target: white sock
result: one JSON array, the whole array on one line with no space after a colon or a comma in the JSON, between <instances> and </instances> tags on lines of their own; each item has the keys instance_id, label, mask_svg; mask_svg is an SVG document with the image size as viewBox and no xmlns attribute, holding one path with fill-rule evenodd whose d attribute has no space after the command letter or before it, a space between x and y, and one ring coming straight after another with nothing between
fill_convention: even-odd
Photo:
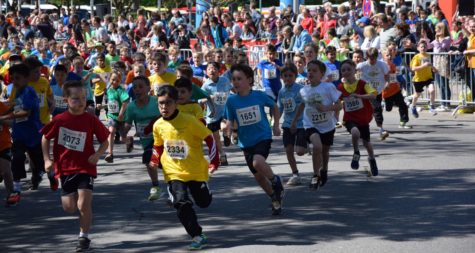
<instances>
[{"instance_id":1,"label":"white sock","mask_svg":"<svg viewBox=\"0 0 475 253\"><path fill-rule=\"evenodd\" d=\"M79 237L88 238L88 233L86 233L80 232L79 235Z\"/></svg>"}]
</instances>

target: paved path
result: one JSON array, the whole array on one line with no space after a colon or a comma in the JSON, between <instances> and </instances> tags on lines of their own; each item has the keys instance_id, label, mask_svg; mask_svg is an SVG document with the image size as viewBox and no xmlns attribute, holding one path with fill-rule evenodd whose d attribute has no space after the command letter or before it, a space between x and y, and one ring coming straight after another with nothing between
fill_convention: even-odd
<instances>
[{"instance_id":1,"label":"paved path","mask_svg":"<svg viewBox=\"0 0 475 253\"><path fill-rule=\"evenodd\" d=\"M275 217L270 216L270 201L258 187L247 168L242 155L237 147L228 148L229 166L220 168L209 183L215 195L212 205L207 209L197 210L200 222L210 240L207 252L350 252L354 253L407 252L474 252L475 246L475 115L464 115L454 120L447 112L433 117L422 111L420 119L410 120L415 129L403 130L397 128L397 112L385 113L386 127L392 135L384 142L377 140L376 130L372 128L372 136L381 176L368 179L362 168L358 172L350 169L352 151L350 137L344 130L338 129L331 155L328 184L316 193L306 188L311 174L311 156L298 157L300 173L305 179L305 185L287 188L283 215ZM190 240L176 218L175 211L161 202L147 202L149 180L139 158L139 148L128 154L119 146L113 164L100 163L94 194L94 222L91 236L95 252L185 252ZM71 252L74 248L78 231L78 219L63 212L60 205L59 193L51 193L46 179L37 191L25 191L19 206L7 208L0 206L0 252ZM291 175L281 141L278 137L274 140L272 152L268 160L275 171L286 179ZM362 150L361 166L367 168L366 152ZM2 200L5 193L2 185L0 192Z\"/></svg>"}]
</instances>

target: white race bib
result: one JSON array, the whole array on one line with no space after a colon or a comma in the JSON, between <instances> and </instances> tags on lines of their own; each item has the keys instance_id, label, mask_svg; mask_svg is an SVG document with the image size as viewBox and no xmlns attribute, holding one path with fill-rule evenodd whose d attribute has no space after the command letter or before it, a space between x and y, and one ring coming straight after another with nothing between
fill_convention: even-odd
<instances>
[{"instance_id":1,"label":"white race bib","mask_svg":"<svg viewBox=\"0 0 475 253\"><path fill-rule=\"evenodd\" d=\"M320 112L315 109L309 109L311 110L307 110L307 115L312 123L315 125L317 125L328 121L329 119L326 112Z\"/></svg>"},{"instance_id":2,"label":"white race bib","mask_svg":"<svg viewBox=\"0 0 475 253\"><path fill-rule=\"evenodd\" d=\"M182 160L187 158L189 152L189 148L185 140L167 140L164 145L165 149L169 156L173 159Z\"/></svg>"},{"instance_id":3,"label":"white race bib","mask_svg":"<svg viewBox=\"0 0 475 253\"><path fill-rule=\"evenodd\" d=\"M331 73L332 82L333 81L338 81L339 79L339 71L337 70L333 70Z\"/></svg>"},{"instance_id":4,"label":"white race bib","mask_svg":"<svg viewBox=\"0 0 475 253\"><path fill-rule=\"evenodd\" d=\"M397 74L390 74L389 77L389 83L398 83L397 76Z\"/></svg>"},{"instance_id":5,"label":"white race bib","mask_svg":"<svg viewBox=\"0 0 475 253\"><path fill-rule=\"evenodd\" d=\"M84 151L84 148L86 140L87 133L78 131L70 130L66 128L60 126L58 140L58 144L63 146L68 149L77 151L82 152Z\"/></svg>"},{"instance_id":6,"label":"white race bib","mask_svg":"<svg viewBox=\"0 0 475 253\"><path fill-rule=\"evenodd\" d=\"M351 112L359 110L363 108L363 102L361 98L350 96L351 97L346 97L344 98L344 102L345 112Z\"/></svg>"},{"instance_id":7,"label":"white race bib","mask_svg":"<svg viewBox=\"0 0 475 253\"><path fill-rule=\"evenodd\" d=\"M55 106L60 109L66 109L67 107L67 103L64 101L64 97L60 96L54 96Z\"/></svg>"},{"instance_id":8,"label":"white race bib","mask_svg":"<svg viewBox=\"0 0 475 253\"><path fill-rule=\"evenodd\" d=\"M378 90L378 89L380 85L380 81L378 80L372 80L369 82L372 87L377 90Z\"/></svg>"},{"instance_id":9,"label":"white race bib","mask_svg":"<svg viewBox=\"0 0 475 253\"><path fill-rule=\"evenodd\" d=\"M153 85L153 87L154 95L157 96L158 92L160 86L156 83L156 84Z\"/></svg>"},{"instance_id":10,"label":"white race bib","mask_svg":"<svg viewBox=\"0 0 475 253\"><path fill-rule=\"evenodd\" d=\"M141 137L145 137L144 132L145 127L149 124L140 123L136 123L136 131L139 136L139 137L143 138Z\"/></svg>"},{"instance_id":11,"label":"white race bib","mask_svg":"<svg viewBox=\"0 0 475 253\"><path fill-rule=\"evenodd\" d=\"M214 101L216 105L225 105L228 97L228 94L225 92L216 92L215 95Z\"/></svg>"},{"instance_id":12,"label":"white race bib","mask_svg":"<svg viewBox=\"0 0 475 253\"><path fill-rule=\"evenodd\" d=\"M289 113L294 111L296 106L295 100L291 97L292 98L282 98L281 101L283 108L284 112Z\"/></svg>"},{"instance_id":13,"label":"white race bib","mask_svg":"<svg viewBox=\"0 0 475 253\"><path fill-rule=\"evenodd\" d=\"M110 101L108 101L108 109L110 113L119 113L119 105L118 101L112 100Z\"/></svg>"},{"instance_id":14,"label":"white race bib","mask_svg":"<svg viewBox=\"0 0 475 253\"><path fill-rule=\"evenodd\" d=\"M277 77L276 70L277 69L264 69L264 78L267 79L273 79Z\"/></svg>"},{"instance_id":15,"label":"white race bib","mask_svg":"<svg viewBox=\"0 0 475 253\"><path fill-rule=\"evenodd\" d=\"M15 122L18 123L24 122L28 120L28 118L27 117L24 117L20 118L15 118ZM22 105L15 105L14 108L14 113L15 113L22 110L23 109Z\"/></svg>"},{"instance_id":16,"label":"white race bib","mask_svg":"<svg viewBox=\"0 0 475 253\"><path fill-rule=\"evenodd\" d=\"M255 105L257 106L252 106L236 110L239 123L240 126L245 126L255 124L261 121L261 114L259 106Z\"/></svg>"},{"instance_id":17,"label":"white race bib","mask_svg":"<svg viewBox=\"0 0 475 253\"><path fill-rule=\"evenodd\" d=\"M45 107L45 94L39 93L41 94L38 94L39 103L39 107Z\"/></svg>"}]
</instances>

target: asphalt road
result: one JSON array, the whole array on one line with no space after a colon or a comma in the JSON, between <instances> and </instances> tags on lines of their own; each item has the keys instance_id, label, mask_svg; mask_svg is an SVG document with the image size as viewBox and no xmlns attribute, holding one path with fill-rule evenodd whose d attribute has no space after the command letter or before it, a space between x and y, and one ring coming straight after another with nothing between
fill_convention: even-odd
<instances>
[{"instance_id":1,"label":"asphalt road","mask_svg":"<svg viewBox=\"0 0 475 253\"><path fill-rule=\"evenodd\" d=\"M304 185L286 188L283 214L278 217L271 216L270 200L257 185L247 168L241 152L235 145L227 149L230 166L220 168L210 181L214 199L209 209L196 209L200 222L210 241L205 252L353 252L375 253L386 252L431 252L436 253L475 252L475 115L463 115L454 120L448 112L433 116L423 111L419 119L410 119L414 129L398 129L397 112L385 113L385 125L391 136L384 141L379 141L376 129L372 129L372 139L380 171L380 176L368 178L364 170L368 165L363 147L360 171L350 170L352 152L350 136L342 129L338 129L331 153L328 184L315 193L307 188L311 174L311 157L307 155L297 158ZM190 239L176 217L174 210L161 201L149 202L147 198L150 183L145 169L141 164L141 151L139 147L131 153L126 153L123 146L117 147L114 164L107 164L101 160L94 193L94 222L90 237L95 252L186 252ZM46 178L38 191L23 191L21 203L14 207L0 207L0 252L73 252L78 232L78 218L62 211L59 192L51 192ZM268 161L274 170L287 180L291 173L283 150L281 138L275 137ZM5 192L1 185L0 196L4 200Z\"/></svg>"}]
</instances>

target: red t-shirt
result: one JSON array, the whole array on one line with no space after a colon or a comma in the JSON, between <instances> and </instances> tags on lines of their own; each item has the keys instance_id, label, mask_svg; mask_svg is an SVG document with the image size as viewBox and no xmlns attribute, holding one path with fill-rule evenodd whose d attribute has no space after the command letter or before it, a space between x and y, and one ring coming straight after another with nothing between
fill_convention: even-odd
<instances>
[{"instance_id":1,"label":"red t-shirt","mask_svg":"<svg viewBox=\"0 0 475 253\"><path fill-rule=\"evenodd\" d=\"M109 135L109 131L97 117L88 113L84 113L80 115L73 115L67 111L54 117L53 120L44 127L40 131L47 140L54 139L53 152L53 157L55 173L57 177L67 175L82 173L88 174L94 177L98 176L96 166L88 162L89 157L95 153L93 142L94 134L100 143L106 141Z\"/></svg>"}]
</instances>

